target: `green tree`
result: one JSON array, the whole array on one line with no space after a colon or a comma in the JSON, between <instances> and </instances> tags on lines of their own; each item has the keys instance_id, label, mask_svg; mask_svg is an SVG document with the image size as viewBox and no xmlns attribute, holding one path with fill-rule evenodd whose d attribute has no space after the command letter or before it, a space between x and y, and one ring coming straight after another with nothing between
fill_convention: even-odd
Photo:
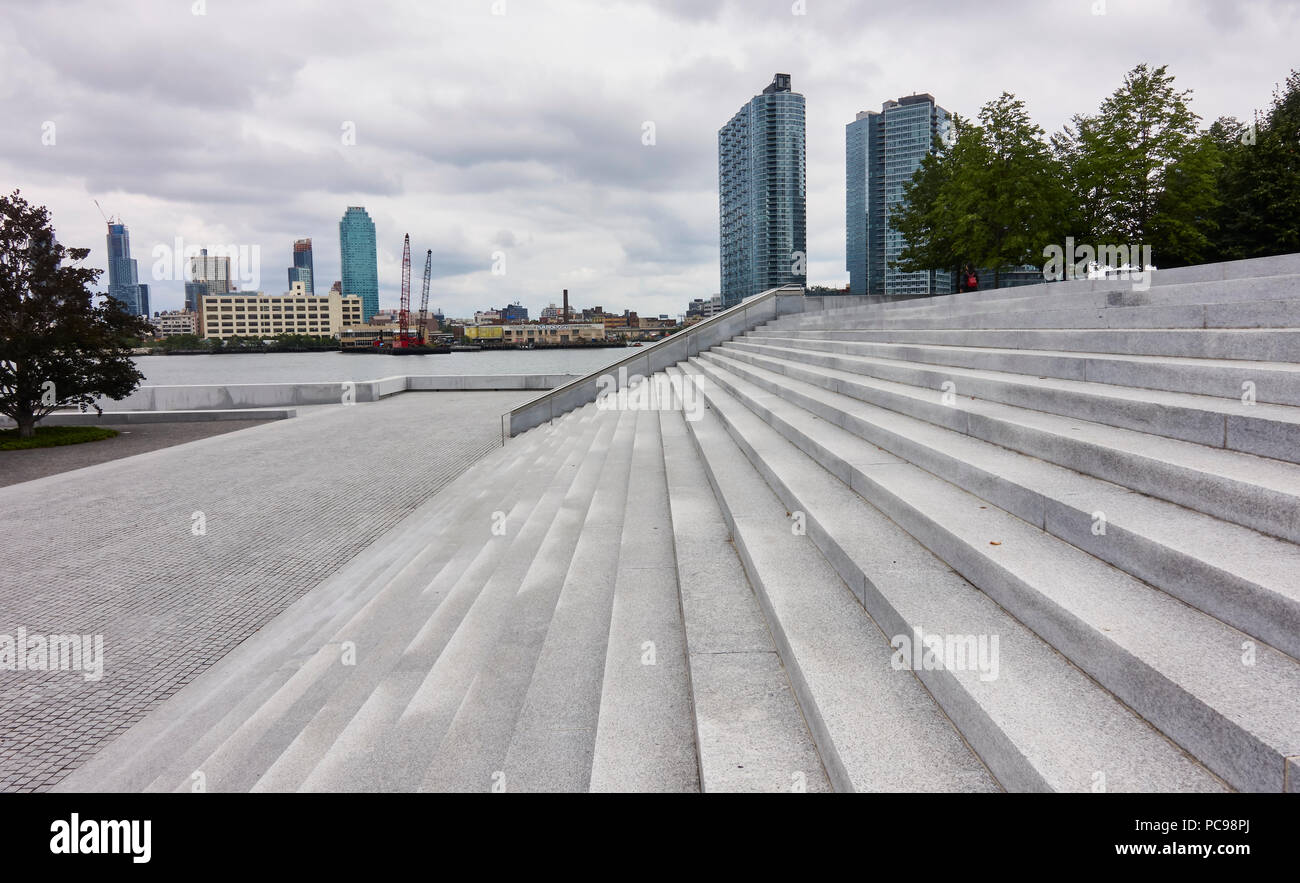
<instances>
[{"instance_id":1,"label":"green tree","mask_svg":"<svg viewBox=\"0 0 1300 883\"><path fill-rule=\"evenodd\" d=\"M88 248L66 248L56 240L47 208L30 205L16 189L12 195L0 198L0 412L17 422L21 439L33 437L37 421L58 408L91 403L100 396L120 400L134 390L143 378L131 359L130 340L152 333L144 319L129 315L118 301L105 296L97 307L91 287L96 283L101 271L75 265L89 255Z\"/></svg>"},{"instance_id":2,"label":"green tree","mask_svg":"<svg viewBox=\"0 0 1300 883\"><path fill-rule=\"evenodd\" d=\"M1100 244L1148 244L1164 265L1197 260L1212 250L1215 177L1220 157L1212 140L1198 133L1199 116L1190 109L1191 90L1179 91L1166 65L1154 68L1142 63L1127 74L1119 88L1103 102L1096 116L1075 116L1072 126L1054 140L1057 156L1067 169L1074 203L1071 232L1077 237Z\"/></svg>"},{"instance_id":3,"label":"green tree","mask_svg":"<svg viewBox=\"0 0 1300 883\"><path fill-rule=\"evenodd\" d=\"M165 352L182 351L198 351L210 349L211 345L209 341L202 338L195 334L177 334L163 339L161 347Z\"/></svg>"},{"instance_id":4,"label":"green tree","mask_svg":"<svg viewBox=\"0 0 1300 883\"><path fill-rule=\"evenodd\" d=\"M1222 163L1218 170L1218 191L1223 198L1216 214L1220 256L1228 260L1300 251L1300 71L1293 70L1284 85L1275 90L1271 107L1247 125L1233 119L1220 119L1211 128L1211 134L1220 152Z\"/></svg>"},{"instance_id":5,"label":"green tree","mask_svg":"<svg viewBox=\"0 0 1300 883\"><path fill-rule=\"evenodd\" d=\"M1062 168L1044 137L1044 131L1030 120L1023 102L1008 92L981 108L978 125L957 120L951 145L926 159L904 190L906 206L890 220L908 243L898 264L908 272L932 268L954 269L966 263L995 270L994 288L1002 268L1041 263L1044 248L1062 236L1068 204Z\"/></svg>"}]
</instances>

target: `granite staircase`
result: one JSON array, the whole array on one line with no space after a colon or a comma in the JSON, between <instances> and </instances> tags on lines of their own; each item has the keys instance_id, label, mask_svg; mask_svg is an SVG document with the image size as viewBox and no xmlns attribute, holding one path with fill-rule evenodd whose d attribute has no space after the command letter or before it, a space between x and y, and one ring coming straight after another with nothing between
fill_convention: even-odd
<instances>
[{"instance_id":1,"label":"granite staircase","mask_svg":"<svg viewBox=\"0 0 1300 883\"><path fill-rule=\"evenodd\" d=\"M1158 272L1150 289L1102 280L999 290L786 315L686 360L645 382L652 395L589 404L511 440L63 782L64 790L352 791L1300 791L1300 257Z\"/></svg>"}]
</instances>

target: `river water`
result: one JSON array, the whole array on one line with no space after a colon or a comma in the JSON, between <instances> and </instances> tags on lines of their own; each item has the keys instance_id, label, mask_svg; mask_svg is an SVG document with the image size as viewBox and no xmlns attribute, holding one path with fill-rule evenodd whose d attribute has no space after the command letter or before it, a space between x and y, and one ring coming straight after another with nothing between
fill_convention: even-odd
<instances>
[{"instance_id":1,"label":"river water","mask_svg":"<svg viewBox=\"0 0 1300 883\"><path fill-rule=\"evenodd\" d=\"M505 350L405 356L370 354L346 354L338 352L161 356L138 356L134 361L145 377L142 385L196 385L253 383L359 381L399 375L589 374L636 352L629 348L601 348L597 349Z\"/></svg>"}]
</instances>

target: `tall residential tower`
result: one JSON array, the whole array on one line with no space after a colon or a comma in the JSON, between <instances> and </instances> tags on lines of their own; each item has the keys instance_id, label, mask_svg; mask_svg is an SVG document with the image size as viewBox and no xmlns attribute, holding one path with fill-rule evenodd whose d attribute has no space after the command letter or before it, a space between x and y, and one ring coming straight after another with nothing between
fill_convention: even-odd
<instances>
[{"instance_id":1,"label":"tall residential tower","mask_svg":"<svg viewBox=\"0 0 1300 883\"><path fill-rule=\"evenodd\" d=\"M884 103L881 112L861 112L846 128L846 251L851 291L855 294L919 295L951 293L951 269L907 272L892 266L907 245L904 237L890 226L890 217L904 204L903 185L912 178L924 157L933 150L935 138L943 138L949 127L949 114L928 94L917 94Z\"/></svg>"},{"instance_id":2,"label":"tall residential tower","mask_svg":"<svg viewBox=\"0 0 1300 883\"><path fill-rule=\"evenodd\" d=\"M804 95L792 92L790 75L778 73L761 94L754 97L718 132L721 296L727 308L754 294L787 284L803 284L806 279L806 163Z\"/></svg>"},{"instance_id":3,"label":"tall residential tower","mask_svg":"<svg viewBox=\"0 0 1300 883\"><path fill-rule=\"evenodd\" d=\"M127 312L133 315L148 315L147 293L148 288L139 284L137 262L131 256L128 228L123 224L110 221L108 225L107 242L108 266L108 295L123 304Z\"/></svg>"},{"instance_id":4,"label":"tall residential tower","mask_svg":"<svg viewBox=\"0 0 1300 883\"><path fill-rule=\"evenodd\" d=\"M293 290L294 282L302 282L308 296L314 296L313 259L312 242L310 238L295 240L293 248L293 264L288 270L289 289Z\"/></svg>"},{"instance_id":5,"label":"tall residential tower","mask_svg":"<svg viewBox=\"0 0 1300 883\"><path fill-rule=\"evenodd\" d=\"M373 315L379 311L378 294L376 237L375 226L364 207L348 207L339 224L340 257L343 295L358 295L362 300L363 322L368 323Z\"/></svg>"}]
</instances>

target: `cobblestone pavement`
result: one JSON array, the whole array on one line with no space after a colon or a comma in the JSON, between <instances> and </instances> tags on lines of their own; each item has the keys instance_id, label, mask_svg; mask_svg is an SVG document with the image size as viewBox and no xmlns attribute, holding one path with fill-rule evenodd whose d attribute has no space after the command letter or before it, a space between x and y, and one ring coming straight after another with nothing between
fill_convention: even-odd
<instances>
[{"instance_id":1,"label":"cobblestone pavement","mask_svg":"<svg viewBox=\"0 0 1300 883\"><path fill-rule=\"evenodd\" d=\"M28 635L103 635L103 678L89 681L81 671L0 670L0 791L39 791L47 789L300 597L500 442L500 415L535 392L449 392L397 396L377 403L314 409L299 416L0 489L0 648L23 627ZM195 535L200 512L206 533Z\"/></svg>"},{"instance_id":2,"label":"cobblestone pavement","mask_svg":"<svg viewBox=\"0 0 1300 883\"><path fill-rule=\"evenodd\" d=\"M112 425L120 434L113 438L91 443L28 450L0 451L0 487L64 472L263 424L267 420L238 420L234 421L204 421L146 424Z\"/></svg>"}]
</instances>

